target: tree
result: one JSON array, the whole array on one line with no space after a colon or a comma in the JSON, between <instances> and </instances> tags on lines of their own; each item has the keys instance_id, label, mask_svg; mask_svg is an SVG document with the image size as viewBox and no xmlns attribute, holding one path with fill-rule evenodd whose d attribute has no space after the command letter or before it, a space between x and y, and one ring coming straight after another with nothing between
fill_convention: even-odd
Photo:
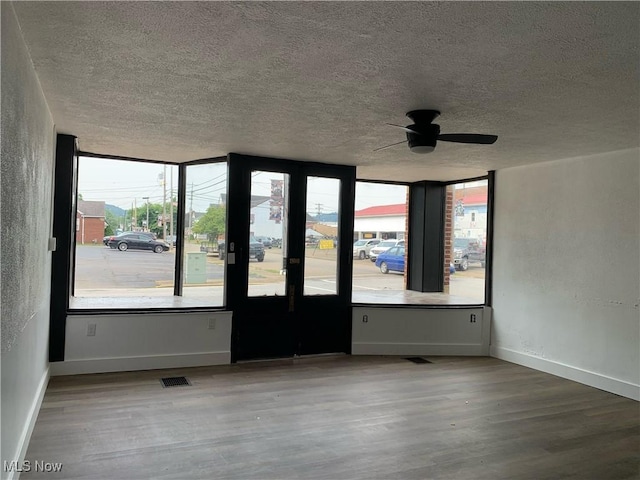
<instances>
[{"instance_id":1,"label":"tree","mask_svg":"<svg viewBox=\"0 0 640 480\"><path fill-rule=\"evenodd\" d=\"M127 225L125 226L125 230L129 230L133 228L143 229L147 219L147 204L144 203L135 209L129 209L126 211ZM148 205L149 221L148 230L161 238L163 230L161 221L162 219L162 203L151 203ZM174 215L174 221L177 219L176 215ZM167 215L169 211L167 206ZM166 222L170 222L168 218Z\"/></svg>"},{"instance_id":2,"label":"tree","mask_svg":"<svg viewBox=\"0 0 640 480\"><path fill-rule=\"evenodd\" d=\"M113 235L116 233L116 229L119 228L119 219L111 210L107 209L105 211L105 221L107 225L105 227L105 233L104 231L105 236Z\"/></svg>"},{"instance_id":3,"label":"tree","mask_svg":"<svg viewBox=\"0 0 640 480\"><path fill-rule=\"evenodd\" d=\"M223 205L211 205L206 212L195 224L192 229L195 234L206 234L209 241L217 241L218 237L225 232L225 216L226 210Z\"/></svg>"}]
</instances>

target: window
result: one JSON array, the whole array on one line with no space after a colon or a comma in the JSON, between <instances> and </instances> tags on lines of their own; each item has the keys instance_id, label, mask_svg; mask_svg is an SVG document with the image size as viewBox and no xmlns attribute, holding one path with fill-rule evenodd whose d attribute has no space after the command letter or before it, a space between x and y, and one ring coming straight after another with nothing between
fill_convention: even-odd
<instances>
[{"instance_id":1,"label":"window","mask_svg":"<svg viewBox=\"0 0 640 480\"><path fill-rule=\"evenodd\" d=\"M228 172L226 162L191 165L186 166L185 212L183 244L183 283L182 296L194 299L199 299L204 305L223 306L224 302L226 225L226 193Z\"/></svg>"},{"instance_id":2,"label":"window","mask_svg":"<svg viewBox=\"0 0 640 480\"><path fill-rule=\"evenodd\" d=\"M111 308L224 306L225 289L228 169L226 161L195 162L182 166L142 161L81 157L78 164L77 205L74 219L73 286L70 308ZM354 231L352 273L352 299L355 303L484 304L487 239L488 179L447 184L432 183L427 186L439 201L425 204L424 212L446 213L443 224L421 225L419 220L409 219L409 185L359 181L355 186ZM254 171L251 175L251 210L237 215L248 215L249 242L248 291L249 296L285 295L287 268L282 264L287 255L289 175L282 172ZM303 268L305 295L337 295L338 269L339 192L344 187L338 178L307 176L306 228ZM423 181L412 185L412 208L420 209L419 199ZM423 226L429 230L430 243L418 245ZM411 240L418 250L411 251ZM412 239L407 232L410 222ZM424 218L440 218L436 214Z\"/></svg>"},{"instance_id":3,"label":"window","mask_svg":"<svg viewBox=\"0 0 640 480\"><path fill-rule=\"evenodd\" d=\"M78 171L75 245L74 286L71 308L97 308L201 306L223 306L224 258L220 256L219 241L224 241L226 210L224 203L227 183L227 162L190 165L185 167L186 177L185 201L184 236L178 238L179 169L177 165L90 157L79 157ZM179 262L176 254L179 241L182 241L183 261ZM176 271L180 272L181 291L176 288ZM182 297L174 296L178 290ZM146 303L140 303L143 296Z\"/></svg>"},{"instance_id":4,"label":"window","mask_svg":"<svg viewBox=\"0 0 640 480\"><path fill-rule=\"evenodd\" d=\"M175 254L175 236L177 208L177 167L159 164L80 157L78 169L78 193L76 217L75 254L75 269L74 296L79 297L91 297L172 296L174 292Z\"/></svg>"},{"instance_id":5,"label":"window","mask_svg":"<svg viewBox=\"0 0 640 480\"><path fill-rule=\"evenodd\" d=\"M407 225L408 206L407 202L408 190L407 185L400 185L366 182L356 182L354 225L353 264L353 273L352 284L354 301L369 301L379 299L365 293L401 291L405 290L405 277L406 271L404 249Z\"/></svg>"},{"instance_id":6,"label":"window","mask_svg":"<svg viewBox=\"0 0 640 480\"><path fill-rule=\"evenodd\" d=\"M465 305L485 303L485 279L487 224L488 179L449 184L433 182L417 182L411 185L411 196L407 186L365 182L356 182L355 236L353 247L353 288L352 299L354 303ZM417 215L409 219L409 213Z\"/></svg>"},{"instance_id":7,"label":"window","mask_svg":"<svg viewBox=\"0 0 640 480\"><path fill-rule=\"evenodd\" d=\"M305 246L304 279L304 295L336 295L338 288L338 252L337 243L340 220L339 204L341 183L339 179L308 176L307 181L307 196Z\"/></svg>"},{"instance_id":8,"label":"window","mask_svg":"<svg viewBox=\"0 0 640 480\"><path fill-rule=\"evenodd\" d=\"M445 291L457 299L457 303L483 303L485 296L485 281L487 225L488 180L456 183L448 187L448 203L451 214L445 226L445 237L453 240L445 244Z\"/></svg>"},{"instance_id":9,"label":"window","mask_svg":"<svg viewBox=\"0 0 640 480\"><path fill-rule=\"evenodd\" d=\"M253 171L251 175L250 219L249 230L248 296L285 296L287 270L284 265L284 260L287 256L287 241L289 218L289 187L290 175L281 172Z\"/></svg>"}]
</instances>

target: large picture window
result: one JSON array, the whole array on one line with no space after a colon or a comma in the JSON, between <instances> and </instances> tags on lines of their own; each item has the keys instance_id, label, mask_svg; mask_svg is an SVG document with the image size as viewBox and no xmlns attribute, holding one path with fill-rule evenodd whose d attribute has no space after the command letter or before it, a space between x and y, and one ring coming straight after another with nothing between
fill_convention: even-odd
<instances>
[{"instance_id":1,"label":"large picture window","mask_svg":"<svg viewBox=\"0 0 640 480\"><path fill-rule=\"evenodd\" d=\"M155 162L89 157L80 157L78 161L76 210L74 219L71 309L224 307L225 301L228 166L226 161L199 161L181 166ZM485 302L488 208L488 179L446 184L430 184L431 191L442 192L444 203L428 204L416 211L425 218L416 222L413 216L422 182L413 185L360 181L355 183L355 196L352 277L352 302L357 303L439 304L481 304ZM259 252L249 258L249 296L284 295L287 217L287 174L256 171L251 176L250 244L260 246ZM338 281L338 237L340 180L309 176L307 180L307 199L304 262L304 295L336 295ZM434 239L441 235L441 244L420 242L413 235L428 225ZM436 211L442 213L443 225L428 223ZM283 189L282 199L279 203L273 193L275 187Z\"/></svg>"},{"instance_id":2,"label":"large picture window","mask_svg":"<svg viewBox=\"0 0 640 480\"><path fill-rule=\"evenodd\" d=\"M176 306L223 306L224 258L219 255L218 240L223 241L226 217L225 197L227 181L227 162L186 166L185 219L179 223L179 170L178 165L127 160L89 157L80 157L78 162L77 198L75 217L75 259L71 308L171 307ZM188 304L175 297L177 272L181 271L181 295L189 299ZM183 262L177 261L178 241L182 241ZM179 224L183 225L184 235L180 237Z\"/></svg>"},{"instance_id":3,"label":"large picture window","mask_svg":"<svg viewBox=\"0 0 640 480\"><path fill-rule=\"evenodd\" d=\"M354 303L417 305L474 305L484 303L487 242L488 202L488 179L482 179L449 184L433 182L418 182L409 186L367 182L356 182L353 256L352 299Z\"/></svg>"},{"instance_id":4,"label":"large picture window","mask_svg":"<svg viewBox=\"0 0 640 480\"><path fill-rule=\"evenodd\" d=\"M404 291L406 287L406 253L408 202L408 186L382 183L360 182L356 183L354 222L353 265L353 275L352 284L354 300L378 302L391 293Z\"/></svg>"}]
</instances>

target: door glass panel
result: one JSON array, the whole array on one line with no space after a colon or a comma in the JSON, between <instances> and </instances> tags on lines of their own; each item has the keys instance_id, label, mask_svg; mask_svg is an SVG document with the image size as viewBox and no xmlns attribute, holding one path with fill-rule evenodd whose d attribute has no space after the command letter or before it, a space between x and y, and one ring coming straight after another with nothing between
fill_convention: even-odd
<instances>
[{"instance_id":1,"label":"door glass panel","mask_svg":"<svg viewBox=\"0 0 640 480\"><path fill-rule=\"evenodd\" d=\"M186 209L183 250L183 297L199 298L207 305L221 306L225 303L223 299L225 270L224 252L226 225L227 162L209 164L191 165L186 167Z\"/></svg>"},{"instance_id":2,"label":"door glass panel","mask_svg":"<svg viewBox=\"0 0 640 480\"><path fill-rule=\"evenodd\" d=\"M339 200L341 183L339 179L308 176L307 181L307 200L305 238L304 287L304 295L337 295L338 264L337 246L339 217Z\"/></svg>"},{"instance_id":3,"label":"door glass panel","mask_svg":"<svg viewBox=\"0 0 640 480\"><path fill-rule=\"evenodd\" d=\"M253 171L251 175L251 192L249 227L249 245L245 247L249 257L248 268L248 296L284 296L286 287L286 270L284 266L284 261L287 256L287 236L289 196L289 175L281 172Z\"/></svg>"}]
</instances>

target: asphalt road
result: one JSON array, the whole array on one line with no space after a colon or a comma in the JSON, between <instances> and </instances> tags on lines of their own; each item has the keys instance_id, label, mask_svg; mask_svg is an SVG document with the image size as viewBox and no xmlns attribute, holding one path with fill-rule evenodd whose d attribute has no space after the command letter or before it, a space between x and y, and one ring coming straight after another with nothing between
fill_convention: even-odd
<instances>
[{"instance_id":1,"label":"asphalt road","mask_svg":"<svg viewBox=\"0 0 640 480\"><path fill-rule=\"evenodd\" d=\"M76 255L76 276L75 291L77 296L103 295L110 290L143 290L152 296L164 292L173 286L175 255L174 251L157 254L150 251L129 250L124 252L101 246L77 246ZM307 249L305 263L305 294L329 294L336 291L336 250L323 251ZM267 249L264 262L249 261L250 295L284 295L284 278L281 274L282 254L281 249ZM372 261L353 259L353 291L392 290L404 290L404 276L398 273L382 274ZM467 272L456 272L451 279L451 294L481 297L484 286L484 269L471 267ZM216 256L208 255L206 265L207 287L214 287L221 292L224 275L224 264ZM195 285L185 285L185 295L202 290ZM198 251L197 245L188 245L187 251Z\"/></svg>"}]
</instances>

